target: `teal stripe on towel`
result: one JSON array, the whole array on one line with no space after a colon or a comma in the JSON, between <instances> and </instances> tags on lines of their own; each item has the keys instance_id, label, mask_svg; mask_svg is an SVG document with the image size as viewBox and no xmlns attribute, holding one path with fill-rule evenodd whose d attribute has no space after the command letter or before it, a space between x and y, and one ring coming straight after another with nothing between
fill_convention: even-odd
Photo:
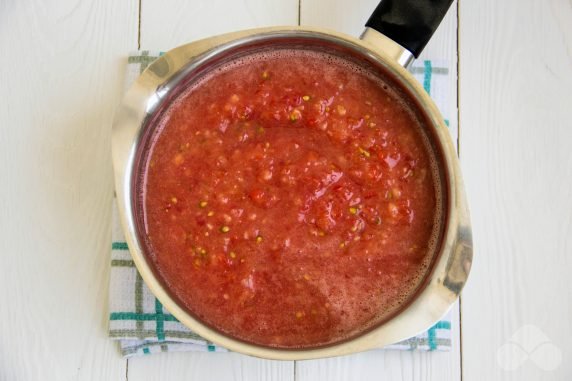
<instances>
[{"instance_id":1,"label":"teal stripe on towel","mask_svg":"<svg viewBox=\"0 0 572 381\"><path fill-rule=\"evenodd\" d=\"M156 320L156 327L157 339L160 341L164 341L165 339L164 327L165 315L163 314L163 310L162 305L159 300L155 298Z\"/></svg>"},{"instance_id":2,"label":"teal stripe on towel","mask_svg":"<svg viewBox=\"0 0 572 381\"><path fill-rule=\"evenodd\" d=\"M128 250L128 246L126 242L112 242L112 250Z\"/></svg>"},{"instance_id":3,"label":"teal stripe on towel","mask_svg":"<svg viewBox=\"0 0 572 381\"><path fill-rule=\"evenodd\" d=\"M431 83L432 69L432 65L430 60L425 60L424 63L424 73L423 86L426 92L430 95L431 93Z\"/></svg>"}]
</instances>

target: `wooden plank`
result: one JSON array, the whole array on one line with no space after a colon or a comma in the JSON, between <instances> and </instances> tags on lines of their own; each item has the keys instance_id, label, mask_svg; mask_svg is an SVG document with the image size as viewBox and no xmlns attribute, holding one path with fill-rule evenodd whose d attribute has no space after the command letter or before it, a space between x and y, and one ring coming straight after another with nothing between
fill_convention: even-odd
<instances>
[{"instance_id":1,"label":"wooden plank","mask_svg":"<svg viewBox=\"0 0 572 381\"><path fill-rule=\"evenodd\" d=\"M180 380L183 375L187 380L232 380L261 381L288 381L293 380L294 368L294 361L276 361L264 360L235 353L211 353L197 352L195 353L175 353L161 354L145 357L130 359L128 379L136 381L143 380L160 380L165 381Z\"/></svg>"},{"instance_id":2,"label":"wooden plank","mask_svg":"<svg viewBox=\"0 0 572 381\"><path fill-rule=\"evenodd\" d=\"M381 379L396 380L459 380L461 375L460 352L460 323L458 306L455 306L452 324L453 340L452 351L443 353L402 352L394 351L375 351L339 358L298 362L296 369L296 380L326 379L331 380L377 380ZM363 30L364 25L373 10L378 5L378 0L358 0L350 2L339 0L301 0L301 25L313 25L338 30L357 37ZM455 2L419 59L437 59L447 61L451 71L449 92L450 110L443 110L450 118L451 125L456 125L457 109L457 2Z\"/></svg>"},{"instance_id":3,"label":"wooden plank","mask_svg":"<svg viewBox=\"0 0 572 381\"><path fill-rule=\"evenodd\" d=\"M276 25L296 25L298 21L298 0L206 0L196 1L174 0L142 0L141 21L141 49L167 50L192 41L214 35L245 29Z\"/></svg>"},{"instance_id":4,"label":"wooden plank","mask_svg":"<svg viewBox=\"0 0 572 381\"><path fill-rule=\"evenodd\" d=\"M180 0L143 0L141 19L141 49L167 50L179 45L201 38L241 29L284 24L290 25L298 23L298 0L245 0L239 1L207 0L191 2ZM173 353L149 358L129 360L129 380L162 380L179 379L182 374L194 379L281 380L292 380L294 376L294 363L262 360L237 354L211 353Z\"/></svg>"},{"instance_id":5,"label":"wooden plank","mask_svg":"<svg viewBox=\"0 0 572 381\"><path fill-rule=\"evenodd\" d=\"M0 325L0 380L124 380L126 363L106 335L112 184L110 135L113 112L120 99L126 52L137 47L137 1L96 0L89 2L63 0L46 4L39 2L0 2L0 100L0 179L0 251L2 258L0 269L0 299L2 303Z\"/></svg>"},{"instance_id":6,"label":"wooden plank","mask_svg":"<svg viewBox=\"0 0 572 381\"><path fill-rule=\"evenodd\" d=\"M436 379L457 379L460 374L458 330L458 313L454 321L454 344L453 351L449 353L372 352L344 358L303 362L298 363L296 377L311 379L322 372L329 371L331 376L351 377L357 368L364 371L360 374L366 378L377 377L381 375L419 379L430 378L434 374ZM193 12L180 12L181 3L170 1L168 4L144 0L142 8L141 48L164 50L193 39L233 30L238 28L277 24L296 24L295 11L282 20L286 13L282 10L280 18L276 17L262 6L258 18L249 14L238 20L228 20L224 24L219 22L198 29L197 24L202 25L211 18L215 19L220 12L220 4L215 2L202 12L200 19L195 17ZM155 378L159 375L168 379L179 374L194 373L197 378L212 374L214 368L219 372L217 379L225 379L231 376L231 371L236 368L245 369L251 378L256 376L265 367L272 369L279 364L282 372L264 371L274 377L288 377L288 369L292 369L292 363L277 363L254 359L234 354L172 354L151 359L134 359L129 362L129 377L134 380ZM355 31L346 29L348 24L342 22L330 24L331 16L344 15L351 19L352 13L348 11L348 5L341 2L330 5L320 2L302 1L302 23L328 27L356 34L361 33L361 25L375 4L352 5L352 9L364 10L358 15ZM427 49L432 58L440 58L449 60L451 68L456 69L456 13L454 9L448 16L440 30ZM456 101L456 82L452 81L451 88L453 92L451 99ZM175 16L175 20L165 29L163 21ZM227 13L240 14L245 11L242 6L234 12ZM243 367L246 362L252 363L249 368ZM280 8L281 4L275 3L273 9ZM202 9L206 5L196 5L197 9ZM238 379L246 376L234 373ZM456 115L456 106L450 115ZM259 24L258 19L268 21ZM337 372L341 365L343 372ZM219 356L226 356L223 361ZM429 370L429 377L425 376Z\"/></svg>"},{"instance_id":7,"label":"wooden plank","mask_svg":"<svg viewBox=\"0 0 572 381\"><path fill-rule=\"evenodd\" d=\"M569 272L572 265L572 122L572 2L566 1L485 0L477 2L461 2L460 57L461 122L460 152L471 209L476 251L473 270L462 303L463 329L464 380L570 380L572 364L569 360L572 349L572 291ZM524 336L512 337L521 328ZM517 361L521 355L524 362L520 366Z\"/></svg>"}]
</instances>

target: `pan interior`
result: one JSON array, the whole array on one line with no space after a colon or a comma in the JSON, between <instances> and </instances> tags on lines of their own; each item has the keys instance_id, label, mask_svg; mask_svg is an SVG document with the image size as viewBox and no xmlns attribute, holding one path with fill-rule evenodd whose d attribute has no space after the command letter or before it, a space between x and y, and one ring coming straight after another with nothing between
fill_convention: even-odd
<instances>
[{"instance_id":1,"label":"pan interior","mask_svg":"<svg viewBox=\"0 0 572 381\"><path fill-rule=\"evenodd\" d=\"M198 87L217 72L226 70L232 66L246 65L261 56L277 56L295 51L301 54L326 56L331 60L344 64L352 70L358 70L385 88L411 112L411 116L417 121L419 135L430 158L431 170L435 185L436 204L432 234L427 248L431 254L427 256L427 262L423 267L424 271L414 279L415 286L394 308L365 329L337 340L314 346L333 345L353 338L375 328L395 316L408 305L423 288L441 249L441 242L446 226L447 205L446 178L440 146L432 126L415 96L410 93L391 70L373 55L348 44L317 37L298 37L278 38L274 37L234 44L214 52L210 52L191 62L170 80L161 86L163 96L146 119L140 135L135 158L135 169L132 181L134 218L137 229L137 235L147 259L157 278L167 290L171 289L169 282L157 268L153 260L153 245L148 236L145 208L146 184L151 155L155 143L161 134L164 126L161 122L172 106L194 88ZM215 329L189 309L176 293L170 292L171 298L191 315ZM277 348L297 349L294 345ZM303 346L308 349L313 346Z\"/></svg>"}]
</instances>

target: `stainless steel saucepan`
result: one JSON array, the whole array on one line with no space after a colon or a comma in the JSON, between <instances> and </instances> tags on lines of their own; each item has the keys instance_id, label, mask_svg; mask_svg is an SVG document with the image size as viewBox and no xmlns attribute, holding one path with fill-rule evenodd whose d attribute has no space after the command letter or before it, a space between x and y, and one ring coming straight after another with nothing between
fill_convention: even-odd
<instances>
[{"instance_id":1,"label":"stainless steel saucepan","mask_svg":"<svg viewBox=\"0 0 572 381\"><path fill-rule=\"evenodd\" d=\"M318 28L296 27L279 27L256 29L222 35L186 44L167 52L146 69L126 94L114 120L112 144L117 199L123 228L132 257L142 277L153 293L179 321L204 338L231 350L259 357L286 360L319 358L353 353L397 342L417 334L430 327L446 313L458 297L467 279L472 261L472 243L469 216L457 156L442 116L431 99L406 68L420 53L448 10L452 0L383 0L373 13L359 39L343 34ZM158 277L151 262L147 259L142 216L136 202L136 187L143 172L141 164L158 116L188 85L211 69L236 57L258 51L278 48L309 49L328 52L360 63L400 90L406 100L415 107L425 122L426 133L438 158L444 193L443 231L436 251L431 269L421 287L400 310L374 329L347 341L319 348L294 350L271 348L244 342L222 333L206 325L181 306Z\"/></svg>"}]
</instances>

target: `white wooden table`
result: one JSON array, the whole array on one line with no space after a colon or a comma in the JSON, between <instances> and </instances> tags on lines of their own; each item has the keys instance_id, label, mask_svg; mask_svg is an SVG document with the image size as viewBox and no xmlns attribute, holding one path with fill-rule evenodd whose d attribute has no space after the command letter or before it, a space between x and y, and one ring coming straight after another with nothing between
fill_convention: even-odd
<instances>
[{"instance_id":1,"label":"white wooden table","mask_svg":"<svg viewBox=\"0 0 572 381\"><path fill-rule=\"evenodd\" d=\"M378 0L91 0L61 0L51 2L0 0L0 311L0 380L9 380L329 380L572 380L572 171L572 0L465 0L455 3L423 56L448 60L453 70L450 96L458 101L459 147L472 213L476 250L473 270L453 322L454 344L451 353L433 353L376 351L341 358L299 362L266 361L236 354L172 353L128 360L120 358L116 345L106 337L112 183L110 148L110 124L121 95L126 53L139 48L165 50L195 39L234 30L269 25L297 24L322 26L357 35Z\"/></svg>"}]
</instances>

